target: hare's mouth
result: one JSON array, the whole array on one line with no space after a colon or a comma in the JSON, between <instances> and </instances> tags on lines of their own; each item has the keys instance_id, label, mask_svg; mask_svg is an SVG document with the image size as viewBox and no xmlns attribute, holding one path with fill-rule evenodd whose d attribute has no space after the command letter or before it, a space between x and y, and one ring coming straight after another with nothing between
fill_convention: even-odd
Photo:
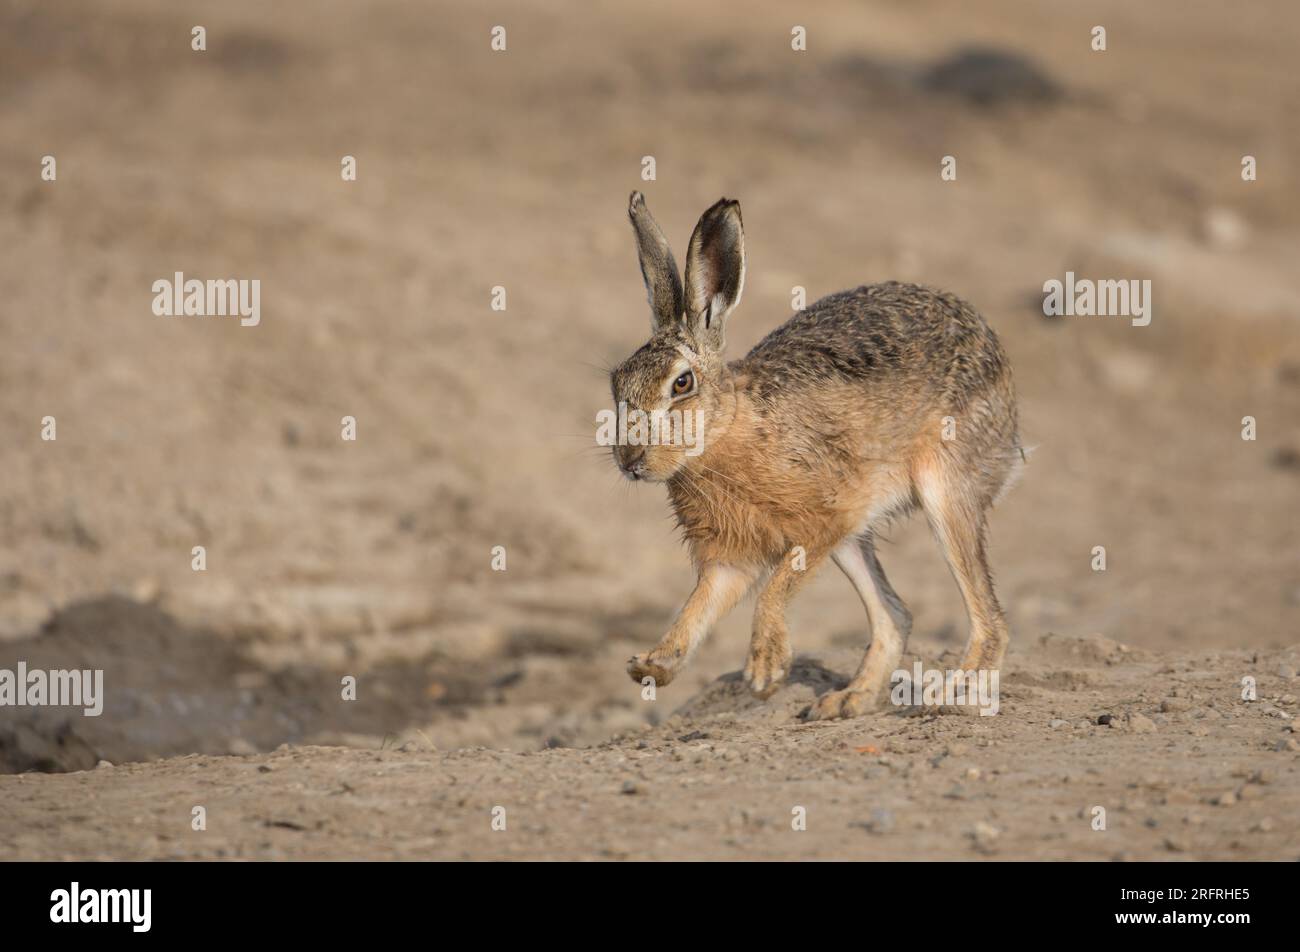
<instances>
[{"instance_id":1,"label":"hare's mouth","mask_svg":"<svg viewBox=\"0 0 1300 952\"><path fill-rule=\"evenodd\" d=\"M628 465L619 465L620 472L627 479L634 482L660 483L667 482L675 472L664 473L661 468L652 468L646 465L646 460L642 459Z\"/></svg>"}]
</instances>

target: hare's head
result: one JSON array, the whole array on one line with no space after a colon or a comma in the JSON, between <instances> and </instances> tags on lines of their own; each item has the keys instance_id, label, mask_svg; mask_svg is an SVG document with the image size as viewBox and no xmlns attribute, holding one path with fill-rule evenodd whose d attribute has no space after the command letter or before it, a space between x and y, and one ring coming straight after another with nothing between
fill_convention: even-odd
<instances>
[{"instance_id":1,"label":"hare's head","mask_svg":"<svg viewBox=\"0 0 1300 952\"><path fill-rule=\"evenodd\" d=\"M616 464L630 479L667 480L692 457L703 453L711 432L725 425L731 389L722 355L726 319L740 300L746 267L740 205L734 200L721 199L702 215L691 237L686 260L685 289L666 239L649 212L639 191L632 193L629 209L652 314L650 339L611 372L611 384L620 419L619 438L613 448Z\"/></svg>"}]
</instances>

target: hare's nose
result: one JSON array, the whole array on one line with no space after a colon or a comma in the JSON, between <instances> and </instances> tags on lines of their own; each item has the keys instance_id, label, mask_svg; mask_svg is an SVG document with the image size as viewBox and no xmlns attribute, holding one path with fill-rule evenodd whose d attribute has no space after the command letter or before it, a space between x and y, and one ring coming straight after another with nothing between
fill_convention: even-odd
<instances>
[{"instance_id":1,"label":"hare's nose","mask_svg":"<svg viewBox=\"0 0 1300 952\"><path fill-rule=\"evenodd\" d=\"M639 479L643 470L646 451L644 447L621 446L619 450L619 466L622 471L634 479Z\"/></svg>"}]
</instances>

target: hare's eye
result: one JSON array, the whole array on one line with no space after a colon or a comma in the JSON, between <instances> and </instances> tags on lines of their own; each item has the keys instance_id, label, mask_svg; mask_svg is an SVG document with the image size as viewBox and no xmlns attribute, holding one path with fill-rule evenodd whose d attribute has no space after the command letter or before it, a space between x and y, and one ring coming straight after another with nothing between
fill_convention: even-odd
<instances>
[{"instance_id":1,"label":"hare's eye","mask_svg":"<svg viewBox=\"0 0 1300 952\"><path fill-rule=\"evenodd\" d=\"M694 388L694 378L692 372L687 371L675 379L672 385L672 396L680 396L688 393Z\"/></svg>"}]
</instances>

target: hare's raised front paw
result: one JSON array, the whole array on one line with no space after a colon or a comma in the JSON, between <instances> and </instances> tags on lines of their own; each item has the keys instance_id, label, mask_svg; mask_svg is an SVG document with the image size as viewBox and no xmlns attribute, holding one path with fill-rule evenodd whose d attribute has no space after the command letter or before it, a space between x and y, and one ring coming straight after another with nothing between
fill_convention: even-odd
<instances>
[{"instance_id":1,"label":"hare's raised front paw","mask_svg":"<svg viewBox=\"0 0 1300 952\"><path fill-rule=\"evenodd\" d=\"M848 689L825 693L816 699L805 715L807 721L855 717L878 710L883 706L880 692Z\"/></svg>"},{"instance_id":2,"label":"hare's raised front paw","mask_svg":"<svg viewBox=\"0 0 1300 952\"><path fill-rule=\"evenodd\" d=\"M631 678L638 683L642 683L646 677L652 678L657 686L662 687L670 683L676 675L681 663L679 658L666 656L657 650L635 655L628 662L627 671Z\"/></svg>"},{"instance_id":3,"label":"hare's raised front paw","mask_svg":"<svg viewBox=\"0 0 1300 952\"><path fill-rule=\"evenodd\" d=\"M751 692L759 698L766 699L776 692L784 683L791 667L791 652L774 646L766 646L758 651L751 648L743 673L744 681Z\"/></svg>"}]
</instances>

